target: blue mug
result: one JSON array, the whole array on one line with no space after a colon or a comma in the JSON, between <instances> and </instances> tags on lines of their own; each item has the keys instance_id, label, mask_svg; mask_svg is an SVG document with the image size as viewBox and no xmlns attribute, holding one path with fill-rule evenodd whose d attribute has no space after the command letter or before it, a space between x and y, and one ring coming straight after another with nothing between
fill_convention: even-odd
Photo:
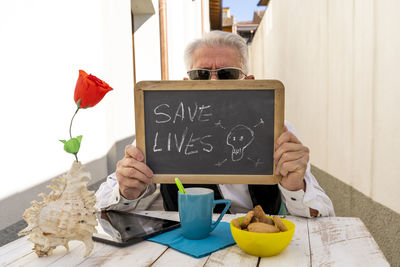
<instances>
[{"instance_id":1,"label":"blue mug","mask_svg":"<svg viewBox=\"0 0 400 267\"><path fill-rule=\"evenodd\" d=\"M207 188L185 188L186 194L183 194L178 191L178 206L181 226L182 234L185 238L192 239L202 239L207 237L216 227L231 205L231 200L214 200L214 191ZM213 223L212 220L213 208L218 204L224 204L226 205L219 217L217 221Z\"/></svg>"}]
</instances>

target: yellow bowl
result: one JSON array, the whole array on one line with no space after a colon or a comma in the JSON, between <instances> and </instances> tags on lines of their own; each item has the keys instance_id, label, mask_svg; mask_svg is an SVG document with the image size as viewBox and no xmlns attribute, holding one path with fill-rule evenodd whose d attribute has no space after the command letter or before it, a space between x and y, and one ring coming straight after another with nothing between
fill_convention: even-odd
<instances>
[{"instance_id":1,"label":"yellow bowl","mask_svg":"<svg viewBox=\"0 0 400 267\"><path fill-rule=\"evenodd\" d=\"M285 219L281 219L285 226L287 227L288 231L276 233L258 233L246 231L239 229L233 225L231 220L230 226L232 235L237 244L242 250L251 255L261 257L267 257L277 255L287 247L291 241L294 234L295 229L295 225L291 222ZM239 223L241 223L244 217L238 217Z\"/></svg>"}]
</instances>

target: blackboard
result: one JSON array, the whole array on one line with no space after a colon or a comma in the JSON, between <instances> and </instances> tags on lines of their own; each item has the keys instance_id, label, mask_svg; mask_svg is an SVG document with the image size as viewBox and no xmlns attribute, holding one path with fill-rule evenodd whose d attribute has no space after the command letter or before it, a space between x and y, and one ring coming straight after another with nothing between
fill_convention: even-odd
<instances>
[{"instance_id":1,"label":"blackboard","mask_svg":"<svg viewBox=\"0 0 400 267\"><path fill-rule=\"evenodd\" d=\"M200 183L275 183L279 180L273 175L274 169L273 161L274 143L278 128L283 126L283 86L279 81L175 81L141 82L136 85L135 94L136 126L137 146L144 152L147 164L154 172L156 181L163 182L172 182L175 175L185 182Z\"/></svg>"}]
</instances>

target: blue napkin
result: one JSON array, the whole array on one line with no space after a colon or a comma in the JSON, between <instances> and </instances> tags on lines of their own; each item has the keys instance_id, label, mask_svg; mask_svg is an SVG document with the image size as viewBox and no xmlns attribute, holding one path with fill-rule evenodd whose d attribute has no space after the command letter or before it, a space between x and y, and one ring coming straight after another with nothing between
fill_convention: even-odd
<instances>
[{"instance_id":1,"label":"blue napkin","mask_svg":"<svg viewBox=\"0 0 400 267\"><path fill-rule=\"evenodd\" d=\"M225 222L220 222L215 229L207 238L199 240L192 240L184 238L181 233L181 227L170 231L148 239L148 240L168 246L183 253L187 254L196 258L200 258L209 255L214 252L221 249L236 244L232 236L230 228L230 224Z\"/></svg>"}]
</instances>

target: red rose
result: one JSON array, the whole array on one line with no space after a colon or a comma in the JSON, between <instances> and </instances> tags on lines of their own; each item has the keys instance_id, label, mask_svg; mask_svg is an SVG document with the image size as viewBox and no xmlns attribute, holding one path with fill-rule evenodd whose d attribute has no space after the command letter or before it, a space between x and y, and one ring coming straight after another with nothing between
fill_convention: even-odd
<instances>
[{"instance_id":1,"label":"red rose","mask_svg":"<svg viewBox=\"0 0 400 267\"><path fill-rule=\"evenodd\" d=\"M88 75L84 70L79 70L79 76L76 84L74 96L75 103L81 108L93 107L102 100L106 93L113 90L107 83L90 74Z\"/></svg>"}]
</instances>

